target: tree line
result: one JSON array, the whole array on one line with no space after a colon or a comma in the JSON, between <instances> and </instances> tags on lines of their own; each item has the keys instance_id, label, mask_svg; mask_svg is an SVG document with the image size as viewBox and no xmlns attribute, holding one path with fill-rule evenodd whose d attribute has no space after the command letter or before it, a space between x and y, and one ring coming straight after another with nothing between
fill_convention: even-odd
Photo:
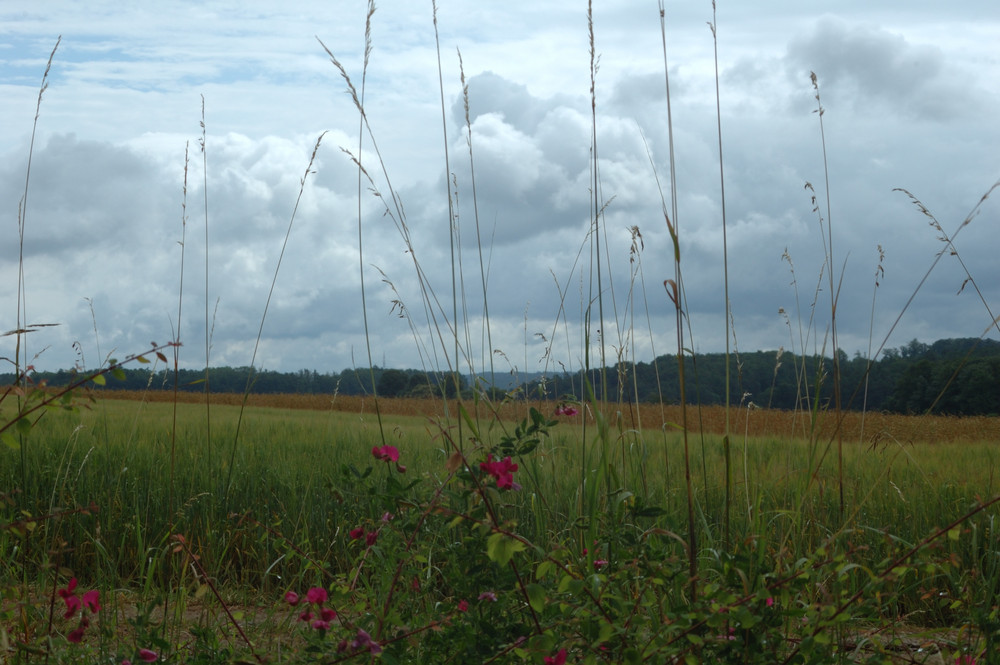
<instances>
[{"instance_id":1,"label":"tree line","mask_svg":"<svg viewBox=\"0 0 1000 665\"><path fill-rule=\"evenodd\" d=\"M244 367L211 367L206 387L213 393L295 394L377 394L388 397L431 397L470 392L473 387L490 391L493 397L509 395L526 398L585 399L591 390L597 399L676 403L680 400L678 358L668 353L651 362L623 363L608 368L541 376L515 387L491 385L485 379L411 369L380 368L346 369L338 373L320 373L314 370L282 372ZM872 363L858 353L852 358L838 350L841 404L845 408L907 413L929 412L958 415L1000 415L1000 342L988 339L964 338L939 340L930 345L914 340L898 348L888 348ZM826 406L834 400L834 365L832 357L800 356L782 350L730 354L730 404L784 409L808 408L817 402ZM688 402L708 405L725 403L725 353L685 355L685 388ZM205 369L155 370L124 367L116 379L109 378L104 388L121 390L174 389L203 392L206 388ZM31 373L30 380L55 387L66 385L81 378L78 370ZM0 384L11 385L18 377L0 373Z\"/></svg>"}]
</instances>

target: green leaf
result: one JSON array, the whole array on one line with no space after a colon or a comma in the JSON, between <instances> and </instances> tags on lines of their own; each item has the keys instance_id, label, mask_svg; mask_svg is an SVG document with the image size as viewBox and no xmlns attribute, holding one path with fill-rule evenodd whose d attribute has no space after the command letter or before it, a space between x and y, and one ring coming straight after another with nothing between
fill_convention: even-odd
<instances>
[{"instance_id":1,"label":"green leaf","mask_svg":"<svg viewBox=\"0 0 1000 665\"><path fill-rule=\"evenodd\" d=\"M4 444L13 450L20 450L20 445L17 439L8 431L3 431L5 432L0 433L0 438L2 438Z\"/></svg>"},{"instance_id":2,"label":"green leaf","mask_svg":"<svg viewBox=\"0 0 1000 665\"><path fill-rule=\"evenodd\" d=\"M143 356L138 356L137 358L136 356L136 361L141 364L149 364L150 362L148 359Z\"/></svg>"},{"instance_id":3,"label":"green leaf","mask_svg":"<svg viewBox=\"0 0 1000 665\"><path fill-rule=\"evenodd\" d=\"M598 641L603 644L609 641L612 637L615 631L615 628L613 624L607 621L602 621L599 630Z\"/></svg>"},{"instance_id":4,"label":"green leaf","mask_svg":"<svg viewBox=\"0 0 1000 665\"><path fill-rule=\"evenodd\" d=\"M112 376L119 380L126 380L126 375L123 369L120 366L116 366L111 369Z\"/></svg>"},{"instance_id":5,"label":"green leaf","mask_svg":"<svg viewBox=\"0 0 1000 665\"><path fill-rule=\"evenodd\" d=\"M92 379L93 383L99 386L103 386L106 385L106 380L103 374L97 374Z\"/></svg>"},{"instance_id":6,"label":"green leaf","mask_svg":"<svg viewBox=\"0 0 1000 665\"><path fill-rule=\"evenodd\" d=\"M501 566L505 566L510 560L515 552L523 551L527 548L524 543L508 536L502 533L494 533L488 538L487 545L487 553L490 559Z\"/></svg>"},{"instance_id":7,"label":"green leaf","mask_svg":"<svg viewBox=\"0 0 1000 665\"><path fill-rule=\"evenodd\" d=\"M537 612L541 612L543 609L545 604L546 598L545 590L540 584L531 583L526 586L526 589L530 606Z\"/></svg>"},{"instance_id":8,"label":"green leaf","mask_svg":"<svg viewBox=\"0 0 1000 665\"><path fill-rule=\"evenodd\" d=\"M548 574L555 569L555 564L551 561L547 560L541 562L536 569L535 574L535 579L540 580Z\"/></svg>"}]
</instances>

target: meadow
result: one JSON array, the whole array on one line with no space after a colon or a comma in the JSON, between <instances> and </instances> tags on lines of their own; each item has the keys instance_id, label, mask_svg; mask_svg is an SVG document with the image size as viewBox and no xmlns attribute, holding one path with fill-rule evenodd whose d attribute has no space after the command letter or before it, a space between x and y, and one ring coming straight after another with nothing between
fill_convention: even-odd
<instances>
[{"instance_id":1,"label":"meadow","mask_svg":"<svg viewBox=\"0 0 1000 665\"><path fill-rule=\"evenodd\" d=\"M52 410L36 424L26 454L6 448L0 455L1 484L18 490L5 496L0 548L3 569L5 633L10 661L30 660L33 624L70 634L52 573L72 576L82 588L103 590L91 641L73 651L58 648L59 658L74 662L147 648L183 662L226 662L255 655L282 662L360 657L341 643L353 630L374 636L387 662L432 662L438 650L467 662L532 660L546 648L575 643L603 661L617 662L605 645L617 645L621 662L670 662L687 656L739 663L803 650L800 632L819 640L813 662L835 657L850 662L931 662L952 650L979 649L988 632L1000 574L993 512L972 513L994 492L995 420L894 416L872 424L882 435L844 447L845 515L839 512L836 471L815 461L823 442L758 431L792 419L784 412L747 411L753 430L734 445L730 523L726 525L725 461L718 408L707 409L693 457L700 581L696 592L687 575L687 493L681 433L646 413L647 430L556 403L506 403L504 416L468 417L465 430L476 434L462 447L440 401L383 400L381 422L361 398L314 397L266 396L243 408L241 396L217 396L211 407L211 439L206 436L206 404L172 401L169 393L103 395L72 410ZM283 599L287 591L328 590L339 624L317 630ZM501 488L472 461L513 446L518 466L511 475L520 488ZM922 429L956 436L906 440ZM547 626L532 637L532 615ZM596 461L615 469L602 479ZM394 451L387 459L372 453L385 446Z\"/></svg>"},{"instance_id":2,"label":"meadow","mask_svg":"<svg viewBox=\"0 0 1000 665\"><path fill-rule=\"evenodd\" d=\"M124 364L179 362L180 338L106 363L64 389L37 385L20 344L12 363L19 380L0 395L0 663L529 663L533 665L675 663L1000 663L1000 549L994 460L1000 419L867 414L818 397L827 384L840 396L838 356L802 381L804 409L780 413L737 404L702 409L685 390L685 360L693 341L681 265L686 245L676 228L676 185L663 192L663 219L673 246L664 287L675 320L681 400L674 404L637 404L593 397L539 400L480 388L449 399L446 386L476 356L463 333L466 292L439 297L426 278L364 112L364 72L353 80L332 52L326 50L359 111L360 133L378 159L363 164L357 151L358 190L368 185L402 234L424 301L399 312L433 312L430 342L414 333L415 343L436 348L442 397L422 400L309 396L214 395L90 392L94 384L110 387ZM638 309L639 263L626 302L616 303L607 280L596 144L593 151L590 299L582 316L581 369L602 382L604 312ZM819 216L828 254L815 270L830 301L829 322L798 322L815 347L837 349L837 285L828 210ZM819 134L826 150L818 81L813 75ZM18 309L13 335L19 341L32 330ZM590 29L592 101L597 69L592 20ZM475 273L452 255L452 271ZM480 263L483 305L488 299L484 265ZM358 256L366 255L359 212ZM564 313L552 313L557 327L568 326Z\"/></svg>"}]
</instances>

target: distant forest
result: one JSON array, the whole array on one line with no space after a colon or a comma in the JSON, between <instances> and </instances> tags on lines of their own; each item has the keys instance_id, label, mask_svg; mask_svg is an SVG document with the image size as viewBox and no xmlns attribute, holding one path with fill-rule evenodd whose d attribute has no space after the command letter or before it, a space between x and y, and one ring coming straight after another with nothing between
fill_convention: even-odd
<instances>
[{"instance_id":1,"label":"distant forest","mask_svg":"<svg viewBox=\"0 0 1000 665\"><path fill-rule=\"evenodd\" d=\"M887 349L871 365L860 353L851 358L839 351L842 407L905 413L933 413L957 415L1000 415L1000 342L986 339L964 338L940 340L928 345L914 340L901 347ZM372 394L374 386L385 397L456 395L455 382L450 375L410 369L367 368L324 374L313 371L281 372L243 367L211 368L208 384L212 393L253 393ZM818 397L823 404L832 403L834 382L832 358L816 356L799 357L787 352L760 351L730 355L730 403L788 410L812 402ZM588 372L595 396L634 401L677 403L680 398L677 356L664 354L652 362L629 363ZM468 394L474 385L495 395L519 398L581 399L584 395L583 372L528 376L519 384L508 374L499 375L494 386L482 377L459 376L459 389ZM685 356L686 396L691 403L722 404L725 396L725 355L720 352ZM106 386L93 388L122 390L173 389L175 381L181 391L205 391L205 371L181 369L176 378L172 370L152 370L139 367L124 368L117 379L108 375ZM31 381L55 387L66 385L81 378L76 370L32 373ZM0 374L0 385L10 385L17 377L12 373Z\"/></svg>"}]
</instances>

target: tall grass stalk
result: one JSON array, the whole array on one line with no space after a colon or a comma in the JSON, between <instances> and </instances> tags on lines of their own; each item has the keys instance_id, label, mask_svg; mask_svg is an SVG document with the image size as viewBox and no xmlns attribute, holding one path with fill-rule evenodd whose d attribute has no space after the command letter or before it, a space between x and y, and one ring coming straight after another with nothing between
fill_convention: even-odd
<instances>
[{"instance_id":1,"label":"tall grass stalk","mask_svg":"<svg viewBox=\"0 0 1000 665\"><path fill-rule=\"evenodd\" d=\"M213 327L209 314L210 274L208 176L207 145L207 132L205 110L205 97L201 94L201 117L200 122L201 134L199 145L202 157L203 183L204 238L205 272L204 282L205 312L204 330L205 334L205 355L204 388L205 400L207 461L211 465L212 460L212 451L213 445L211 424L210 371L211 338Z\"/></svg>"},{"instance_id":2,"label":"tall grass stalk","mask_svg":"<svg viewBox=\"0 0 1000 665\"><path fill-rule=\"evenodd\" d=\"M842 408L841 399L840 353L837 331L837 306L840 284L835 282L834 267L834 252L832 238L832 209L827 151L824 122L825 110L822 105L817 75L813 72L809 73L814 90L817 107L817 114L821 141L824 181L824 191L826 203L826 230L825 249L827 268L828 284L830 295L830 336L832 348L833 390L836 420L840 421ZM837 439L838 471L839 501L841 517L844 513L843 444L842 437L838 430Z\"/></svg>"},{"instance_id":3,"label":"tall grass stalk","mask_svg":"<svg viewBox=\"0 0 1000 665\"><path fill-rule=\"evenodd\" d=\"M357 184L357 224L359 271L361 304L368 370L372 390L375 413L381 435L382 446L387 444L382 421L381 407L378 390L376 383L368 317L367 293L365 277L362 204L363 172L362 166L364 139L364 118L359 116L357 156L358 163ZM360 87L360 102L363 107L366 88L368 67L372 50L371 32L372 20L376 8L373 0L369 0L366 13L365 28L365 39Z\"/></svg>"},{"instance_id":4,"label":"tall grass stalk","mask_svg":"<svg viewBox=\"0 0 1000 665\"><path fill-rule=\"evenodd\" d=\"M460 247L456 250L456 239L458 235L458 221L455 208L455 196L452 192L449 142L440 45L436 0L431 1L439 90L441 114L443 152L445 167L444 180L448 204L448 226L452 303L451 319L453 350L453 362L449 362L449 371L456 393L461 403L460 357L462 358L459 329L461 322L458 315L459 291L459 283L458 272L460 268ZM459 442L465 441L462 435L462 418L457 420ZM447 409L448 401L446 383L442 395L446 409L446 419L449 415Z\"/></svg>"},{"instance_id":5,"label":"tall grass stalk","mask_svg":"<svg viewBox=\"0 0 1000 665\"><path fill-rule=\"evenodd\" d=\"M713 16L710 25L713 40L714 74L720 183L720 196L723 250L724 324L726 329L725 358L725 394L724 403L726 411L726 432L723 440L725 460L725 493L726 497L724 512L724 547L728 551L730 547L730 514L732 482L730 431L731 379L730 354L730 331L731 307L729 295L728 250L724 166L719 77L716 1L712 1Z\"/></svg>"},{"instance_id":6,"label":"tall grass stalk","mask_svg":"<svg viewBox=\"0 0 1000 665\"><path fill-rule=\"evenodd\" d=\"M313 166L323 138L327 132L322 132L317 139L304 172L300 180L300 187L291 213L286 231L275 267L270 286L263 310L255 342L250 364L250 371L244 391L240 414L234 433L224 494L228 498L231 489L236 460L236 455L242 421L242 417L253 382L257 356L270 303L274 293L284 254L287 247L299 205L303 196L308 178L313 172Z\"/></svg>"},{"instance_id":7,"label":"tall grass stalk","mask_svg":"<svg viewBox=\"0 0 1000 665\"><path fill-rule=\"evenodd\" d=\"M666 39L666 24L664 2L659 0L660 27L663 53L669 153L671 208L671 215L664 208L663 213L672 244L673 253L674 279L665 281L664 285L675 309L678 373L681 413L681 424L684 454L685 486L687 502L688 538L687 548L690 582L690 594L693 602L697 598L698 548L695 515L695 499L691 473L685 374L684 321L683 283L681 278L679 234L677 208L676 164L674 151L673 128Z\"/></svg>"},{"instance_id":8,"label":"tall grass stalk","mask_svg":"<svg viewBox=\"0 0 1000 665\"><path fill-rule=\"evenodd\" d=\"M461 79L467 145L469 156L470 180L477 249L478 249L484 321L482 326L486 344L480 366L485 370L488 364L489 372L489 386L496 386L496 378L491 327L489 311L488 288L488 264L483 255L483 241L481 232L475 174L475 163L473 149L473 135L470 112L469 88L466 79L461 52L457 51ZM480 343L482 347L483 340L481 335Z\"/></svg>"}]
</instances>

